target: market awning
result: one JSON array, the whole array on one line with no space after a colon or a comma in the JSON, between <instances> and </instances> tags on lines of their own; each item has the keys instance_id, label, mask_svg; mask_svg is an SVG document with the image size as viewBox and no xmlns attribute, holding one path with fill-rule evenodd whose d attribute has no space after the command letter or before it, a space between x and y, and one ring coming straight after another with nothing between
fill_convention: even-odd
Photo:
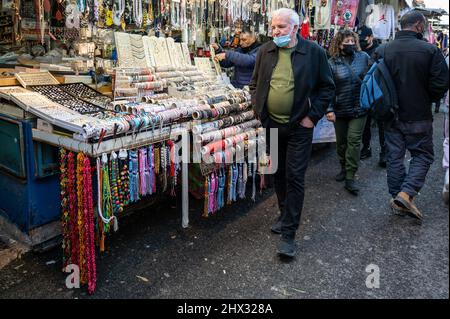
<instances>
[{"instance_id":1,"label":"market awning","mask_svg":"<svg viewBox=\"0 0 450 319\"><path fill-rule=\"evenodd\" d=\"M412 10L414 10L422 12L426 17L437 16L448 15L448 14L444 9L438 8L421 8L417 7Z\"/></svg>"}]
</instances>

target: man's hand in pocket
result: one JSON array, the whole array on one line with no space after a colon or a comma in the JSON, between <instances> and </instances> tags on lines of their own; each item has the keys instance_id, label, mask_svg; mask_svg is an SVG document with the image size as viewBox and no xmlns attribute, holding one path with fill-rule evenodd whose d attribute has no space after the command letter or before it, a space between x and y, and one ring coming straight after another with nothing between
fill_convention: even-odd
<instances>
[{"instance_id":1,"label":"man's hand in pocket","mask_svg":"<svg viewBox=\"0 0 450 319\"><path fill-rule=\"evenodd\" d=\"M314 124L308 116L307 116L300 121L300 125L306 128L314 128Z\"/></svg>"}]
</instances>

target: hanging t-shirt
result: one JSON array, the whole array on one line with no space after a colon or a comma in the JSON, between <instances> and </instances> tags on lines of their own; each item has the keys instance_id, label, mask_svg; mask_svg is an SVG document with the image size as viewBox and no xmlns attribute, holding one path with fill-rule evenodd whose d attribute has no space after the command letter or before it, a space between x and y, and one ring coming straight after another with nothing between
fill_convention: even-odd
<instances>
[{"instance_id":1,"label":"hanging t-shirt","mask_svg":"<svg viewBox=\"0 0 450 319\"><path fill-rule=\"evenodd\" d=\"M301 36L305 39L309 39L310 33L310 24L308 18L307 18L302 22L301 27Z\"/></svg>"},{"instance_id":2,"label":"hanging t-shirt","mask_svg":"<svg viewBox=\"0 0 450 319\"><path fill-rule=\"evenodd\" d=\"M343 26L347 25L351 27L354 27L358 9L359 0L340 0L338 1L333 1L332 10L331 23L335 25Z\"/></svg>"},{"instance_id":3,"label":"hanging t-shirt","mask_svg":"<svg viewBox=\"0 0 450 319\"><path fill-rule=\"evenodd\" d=\"M315 11L314 28L318 30L323 29L330 29L331 23L331 10L332 0L314 0Z\"/></svg>"},{"instance_id":4,"label":"hanging t-shirt","mask_svg":"<svg viewBox=\"0 0 450 319\"><path fill-rule=\"evenodd\" d=\"M365 25L372 29L375 38L385 40L390 39L391 35L393 39L395 36L395 14L393 6L385 4L380 4L376 5L372 4L366 7L366 13L371 13L367 16Z\"/></svg>"}]
</instances>

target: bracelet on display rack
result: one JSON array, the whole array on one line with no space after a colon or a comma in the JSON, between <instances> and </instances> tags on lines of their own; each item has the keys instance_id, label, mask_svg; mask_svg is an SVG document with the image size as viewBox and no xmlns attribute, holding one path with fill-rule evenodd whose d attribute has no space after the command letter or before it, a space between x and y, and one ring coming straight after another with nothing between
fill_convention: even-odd
<instances>
[{"instance_id":1,"label":"bracelet on display rack","mask_svg":"<svg viewBox=\"0 0 450 319\"><path fill-rule=\"evenodd\" d=\"M156 75L158 79L167 79L183 77L183 73L175 71L171 72L157 72Z\"/></svg>"},{"instance_id":2,"label":"bracelet on display rack","mask_svg":"<svg viewBox=\"0 0 450 319\"><path fill-rule=\"evenodd\" d=\"M170 66L158 66L154 68L157 73L167 72L171 72L175 71L175 68Z\"/></svg>"},{"instance_id":3,"label":"bracelet on display rack","mask_svg":"<svg viewBox=\"0 0 450 319\"><path fill-rule=\"evenodd\" d=\"M141 90L163 90L164 86L164 82L162 81L156 81L152 82L145 82L133 83L133 86L138 89Z\"/></svg>"}]
</instances>

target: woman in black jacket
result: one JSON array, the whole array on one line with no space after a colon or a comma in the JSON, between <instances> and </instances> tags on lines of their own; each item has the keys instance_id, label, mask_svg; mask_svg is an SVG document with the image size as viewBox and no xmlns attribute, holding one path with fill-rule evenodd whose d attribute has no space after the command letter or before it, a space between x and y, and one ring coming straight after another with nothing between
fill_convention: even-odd
<instances>
[{"instance_id":1,"label":"woman in black jacket","mask_svg":"<svg viewBox=\"0 0 450 319\"><path fill-rule=\"evenodd\" d=\"M358 195L359 189L355 183L355 175L357 170L360 157L360 148L363 132L367 117L367 112L361 109L359 101L361 81L368 69L370 58L365 52L361 51L357 34L349 30L344 30L337 33L332 42L330 49L330 56L329 63L331 67L336 88L335 98L327 111L327 119L334 123L336 133L338 157L341 165L341 171L336 177L336 181L345 181L345 188L354 195Z\"/></svg>"}]
</instances>

